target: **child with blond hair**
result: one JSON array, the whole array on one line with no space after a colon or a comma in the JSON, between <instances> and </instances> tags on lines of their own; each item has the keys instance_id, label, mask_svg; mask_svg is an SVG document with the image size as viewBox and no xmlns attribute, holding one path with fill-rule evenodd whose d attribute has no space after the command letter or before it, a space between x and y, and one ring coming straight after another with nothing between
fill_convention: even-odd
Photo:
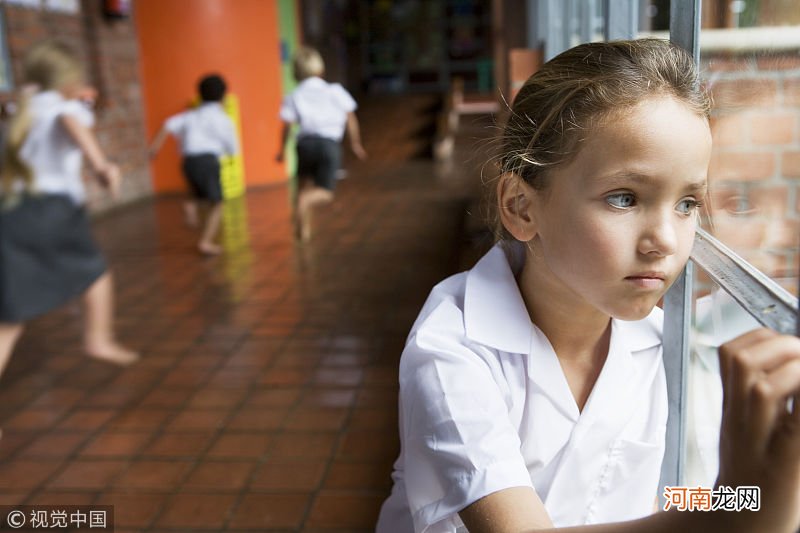
<instances>
[{"instance_id":1,"label":"child with blond hair","mask_svg":"<svg viewBox=\"0 0 800 533\"><path fill-rule=\"evenodd\" d=\"M34 46L26 55L23 66L25 86L20 95L18 108L6 129L0 174L2 181L2 204L0 208L0 373L4 368L26 323L82 294L85 306L84 348L89 356L125 366L137 360L139 355L117 343L113 329L113 281L105 260L94 243L85 206L86 194L81 170L84 158L88 161L91 173L116 198L122 181L119 168L106 157L92 132L93 114L78 98L86 92L81 63L75 53L66 45L57 41L47 41Z\"/></svg>"},{"instance_id":2,"label":"child with blond hair","mask_svg":"<svg viewBox=\"0 0 800 533\"><path fill-rule=\"evenodd\" d=\"M365 159L367 154L362 145L359 122L355 113L357 106L349 92L337 83L329 83L322 78L325 70L323 59L317 50L309 47L301 47L296 53L294 59L294 74L299 83L295 90L285 97L280 108L280 117L283 122L281 147L275 159L282 162L292 124L298 124L296 152L298 164L298 191L295 204L295 230L300 240L307 241L311 235L310 217L313 207L332 202L342 158L340 145L346 130L351 149L357 158Z\"/></svg>"}]
</instances>

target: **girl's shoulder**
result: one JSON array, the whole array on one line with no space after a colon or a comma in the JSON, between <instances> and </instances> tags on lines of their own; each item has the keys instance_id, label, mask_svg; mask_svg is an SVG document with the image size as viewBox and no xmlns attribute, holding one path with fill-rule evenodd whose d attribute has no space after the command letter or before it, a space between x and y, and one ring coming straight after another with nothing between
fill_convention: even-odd
<instances>
[{"instance_id":1,"label":"girl's shoulder","mask_svg":"<svg viewBox=\"0 0 800 533\"><path fill-rule=\"evenodd\" d=\"M93 114L86 104L77 99L69 99L65 97L57 91L53 90L38 93L33 96L30 103L32 112L40 114L58 116L66 114L78 117L83 123L90 122Z\"/></svg>"},{"instance_id":2,"label":"girl's shoulder","mask_svg":"<svg viewBox=\"0 0 800 533\"><path fill-rule=\"evenodd\" d=\"M411 330L410 337L421 329L451 330L455 333L463 333L464 296L468 272L463 272L449 277L434 286L424 304Z\"/></svg>"}]
</instances>

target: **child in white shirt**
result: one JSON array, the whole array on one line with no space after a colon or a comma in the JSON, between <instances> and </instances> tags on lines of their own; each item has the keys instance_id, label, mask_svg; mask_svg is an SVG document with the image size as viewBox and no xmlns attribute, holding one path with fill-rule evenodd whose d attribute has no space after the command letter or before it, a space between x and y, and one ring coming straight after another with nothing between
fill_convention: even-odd
<instances>
[{"instance_id":1,"label":"child in white shirt","mask_svg":"<svg viewBox=\"0 0 800 533\"><path fill-rule=\"evenodd\" d=\"M325 70L322 58L318 51L309 47L301 47L296 53L294 59L294 72L299 85L283 99L279 113L283 124L280 148L275 160L282 162L292 123L298 125L297 139L298 187L295 209L295 228L297 236L305 242L311 237L310 215L313 208L333 200L337 177L341 164L341 143L346 129L352 151L360 159L365 159L367 155L361 143L360 128L355 112L357 105L351 95L339 83L329 83L322 79Z\"/></svg>"},{"instance_id":2,"label":"child in white shirt","mask_svg":"<svg viewBox=\"0 0 800 533\"><path fill-rule=\"evenodd\" d=\"M119 168L106 158L91 129L94 123L94 115L78 98L87 91L80 61L70 48L58 41L46 41L36 45L26 54L23 67L26 86L20 96L19 107L6 129L0 174L2 181L0 213L0 373L4 368L26 323L82 294L86 309L84 348L90 356L125 366L137 360L139 355L117 343L113 329L113 281L105 260L94 242L85 205L86 196L81 172L84 156L97 180L114 196L118 195L121 179Z\"/></svg>"},{"instance_id":3,"label":"child in white shirt","mask_svg":"<svg viewBox=\"0 0 800 533\"><path fill-rule=\"evenodd\" d=\"M223 196L220 178L220 157L224 155L235 155L239 149L234 125L223 109L221 103L226 91L226 84L223 78L214 74L203 77L198 83L198 89L202 102L200 106L169 117L151 143L150 152L151 157L155 157L169 133L178 139L182 160L182 170L191 191L191 199L187 200L184 205L187 222L190 226L197 226L199 202L207 201L210 205L203 231L197 246L201 253L211 255L220 254L221 248L215 241L220 223Z\"/></svg>"},{"instance_id":4,"label":"child in white shirt","mask_svg":"<svg viewBox=\"0 0 800 533\"><path fill-rule=\"evenodd\" d=\"M528 80L517 96L505 129L496 192L502 240L469 271L449 278L435 287L410 333L400 364L400 456L394 465L394 489L381 510L377 533L512 532L565 528L569 531L620 532L796 531L800 523L800 435L797 412L786 412L786 399L800 393L800 341L760 329L720 348L726 391L720 485L761 485L761 512L652 513L656 502L668 408L661 346L662 312L655 306L687 262L695 233L697 208L704 197L711 145L708 117L710 102L699 86L692 58L667 41L645 40L582 44L552 59Z\"/></svg>"}]
</instances>

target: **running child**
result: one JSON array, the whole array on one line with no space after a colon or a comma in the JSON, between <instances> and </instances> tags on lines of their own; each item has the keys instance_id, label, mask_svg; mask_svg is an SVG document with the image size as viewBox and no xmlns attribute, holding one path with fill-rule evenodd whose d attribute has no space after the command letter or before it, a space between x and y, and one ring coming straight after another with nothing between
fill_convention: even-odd
<instances>
[{"instance_id":1,"label":"running child","mask_svg":"<svg viewBox=\"0 0 800 533\"><path fill-rule=\"evenodd\" d=\"M223 196L220 175L221 170L219 158L224 155L234 156L239 150L234 124L224 111L221 104L227 89L225 81L220 75L212 74L203 77L198 83L198 92L202 101L200 106L169 117L154 138L149 149L151 157L155 157L169 133L177 138L182 156L182 170L191 191L191 197L183 203L187 224L193 227L198 225L200 204L205 201L210 205L197 249L203 254L214 255L221 253L222 249L215 241L221 221Z\"/></svg>"},{"instance_id":2,"label":"running child","mask_svg":"<svg viewBox=\"0 0 800 533\"><path fill-rule=\"evenodd\" d=\"M25 88L20 93L17 111L7 126L0 173L2 180L0 215L0 371L4 369L26 322L62 305L82 294L85 307L84 348L89 356L125 366L137 360L139 355L117 343L113 329L113 279L106 262L94 242L85 206L86 194L81 170L84 156L94 177L116 198L121 184L120 169L107 159L91 130L94 120L93 114L78 98L87 92L82 66L76 54L66 45L57 41L46 41L33 47L26 55L23 66Z\"/></svg>"}]
</instances>

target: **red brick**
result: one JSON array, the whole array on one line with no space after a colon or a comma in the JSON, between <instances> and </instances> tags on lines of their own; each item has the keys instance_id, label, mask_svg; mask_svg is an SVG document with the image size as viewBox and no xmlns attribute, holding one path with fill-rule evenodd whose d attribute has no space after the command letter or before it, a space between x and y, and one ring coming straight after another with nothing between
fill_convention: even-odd
<instances>
[{"instance_id":1,"label":"red brick","mask_svg":"<svg viewBox=\"0 0 800 533\"><path fill-rule=\"evenodd\" d=\"M718 80L711 86L711 90L716 108L720 110L725 110L755 107L774 106L777 102L777 81L772 79L739 79L735 80Z\"/></svg>"},{"instance_id":2,"label":"red brick","mask_svg":"<svg viewBox=\"0 0 800 533\"><path fill-rule=\"evenodd\" d=\"M747 69L748 65L738 57L734 56L734 57L718 55L709 57L705 55L703 58L705 71L712 72L730 72L741 71Z\"/></svg>"},{"instance_id":3,"label":"red brick","mask_svg":"<svg viewBox=\"0 0 800 533\"><path fill-rule=\"evenodd\" d=\"M800 178L800 151L786 151L782 153L781 160L781 168L783 176L791 178Z\"/></svg>"},{"instance_id":4,"label":"red brick","mask_svg":"<svg viewBox=\"0 0 800 533\"><path fill-rule=\"evenodd\" d=\"M782 113L756 114L750 117L750 132L752 142L757 145L778 145L789 144L795 142L797 138L797 113L793 112L786 112Z\"/></svg>"},{"instance_id":5,"label":"red brick","mask_svg":"<svg viewBox=\"0 0 800 533\"><path fill-rule=\"evenodd\" d=\"M775 169L775 156L768 152L746 152L742 151L730 152L717 151L712 156L709 172L709 179L718 180L749 181L765 179L773 176Z\"/></svg>"},{"instance_id":6,"label":"red brick","mask_svg":"<svg viewBox=\"0 0 800 533\"><path fill-rule=\"evenodd\" d=\"M795 77L793 78L788 78L783 80L783 103L787 105L792 105L796 106L800 105L800 78Z\"/></svg>"},{"instance_id":7,"label":"red brick","mask_svg":"<svg viewBox=\"0 0 800 533\"><path fill-rule=\"evenodd\" d=\"M764 71L779 71L799 69L800 67L800 56L799 58L796 53L794 55L788 54L780 54L759 56L756 60L759 70Z\"/></svg>"}]
</instances>

